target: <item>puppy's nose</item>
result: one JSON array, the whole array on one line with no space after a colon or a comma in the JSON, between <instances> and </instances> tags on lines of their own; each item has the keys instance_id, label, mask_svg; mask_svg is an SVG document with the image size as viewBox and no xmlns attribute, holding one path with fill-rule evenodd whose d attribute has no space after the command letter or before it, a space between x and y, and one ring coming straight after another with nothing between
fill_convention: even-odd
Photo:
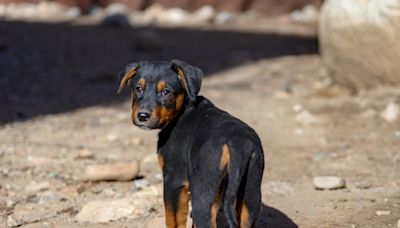
<instances>
[{"instance_id":1,"label":"puppy's nose","mask_svg":"<svg viewBox=\"0 0 400 228\"><path fill-rule=\"evenodd\" d=\"M138 113L137 117L139 121L143 122L147 121L150 117L150 113L145 111L142 111Z\"/></svg>"}]
</instances>

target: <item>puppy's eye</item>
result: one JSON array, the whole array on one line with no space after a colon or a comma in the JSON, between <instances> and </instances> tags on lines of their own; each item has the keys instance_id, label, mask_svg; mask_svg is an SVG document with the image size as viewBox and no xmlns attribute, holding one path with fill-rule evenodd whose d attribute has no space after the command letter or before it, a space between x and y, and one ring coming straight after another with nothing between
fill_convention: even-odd
<instances>
[{"instance_id":1,"label":"puppy's eye","mask_svg":"<svg viewBox=\"0 0 400 228\"><path fill-rule=\"evenodd\" d=\"M161 90L161 95L164 96L168 95L172 92L170 90L166 90L166 89L162 91Z\"/></svg>"},{"instance_id":2,"label":"puppy's eye","mask_svg":"<svg viewBox=\"0 0 400 228\"><path fill-rule=\"evenodd\" d=\"M137 87L136 85L135 90L137 93L142 93L143 91L142 87L138 86Z\"/></svg>"}]
</instances>

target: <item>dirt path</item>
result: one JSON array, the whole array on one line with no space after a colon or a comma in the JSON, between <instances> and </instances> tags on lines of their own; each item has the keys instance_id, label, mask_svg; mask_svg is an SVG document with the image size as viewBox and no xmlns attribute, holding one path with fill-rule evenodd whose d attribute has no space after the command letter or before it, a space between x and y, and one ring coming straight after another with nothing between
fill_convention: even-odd
<instances>
[{"instance_id":1,"label":"dirt path","mask_svg":"<svg viewBox=\"0 0 400 228\"><path fill-rule=\"evenodd\" d=\"M237 35L236 41L243 39L253 41L253 52L246 52L244 48L235 49L234 42L222 47L218 58L226 55L228 59L214 60L207 56L194 57L201 49L223 44L225 40L218 41L203 39L212 43L193 49L191 53L182 54L189 45L184 44L179 53L170 50L175 43L169 31L156 31L156 37L160 38L165 57L176 54L194 61L204 68L207 74L201 93L212 100L215 104L240 118L256 129L264 144L266 155L266 167L263 183L263 197L264 207L258 227L395 227L400 217L400 130L398 122L389 124L379 117L379 113L391 100L400 98L400 90L395 88L380 88L354 96L349 96L343 90L326 89L329 80L318 55L303 51L303 56L298 50L302 45L311 50L315 50L314 43L306 38L295 38L300 42L278 55L262 54L273 46L264 45L263 35ZM94 53L103 54L84 64L94 47L89 44L98 31L93 28L97 32L64 42L71 43L71 48L57 52L78 52L70 56L79 55L83 62L78 61L74 67L62 67L62 62L72 63L69 58L55 60L57 67L42 66L40 59L48 49L44 46L27 52L38 64L36 68L32 65L23 71L20 64L34 60L27 58L12 65L3 65L2 70L10 75L7 80L14 82L18 76L29 81L19 84L11 83L17 88L7 87L8 91L0 93L8 105L1 111L3 124L0 129L0 228L6 224L7 216L19 213L32 217L23 227L140 227L163 215L161 196L155 195L159 201L140 218L127 218L103 224L82 224L74 222L74 217L88 201L110 199L124 199L137 191L133 182L110 182L90 183L82 181L82 173L86 165L109 162L142 159L155 152L156 132L143 131L132 126L129 117L129 102L124 98L112 99L114 87L111 73L130 58L155 58L154 54L160 50L125 51L124 45L128 46L128 38ZM313 177L322 175L335 175L343 177L347 184L346 188L332 191L314 190ZM0 52L0 58L11 57L19 61L22 52L6 52L18 47L3 33L10 46ZM160 172L157 167L143 174L151 185L158 186L161 181L158 177ZM281 37L272 39L280 48L294 39ZM32 194L28 188L48 181L47 187ZM90 151L95 158L77 158L82 149ZM34 70L39 73L38 80L55 78L53 82L35 83ZM76 76L74 80L62 78L79 71L89 73ZM138 38L129 31L113 31L120 35L128 34L132 40ZM110 52L114 58L119 51L123 55L112 59L103 56ZM2 32L13 24L1 24ZM53 216L43 216L50 211L57 211ZM107 39L117 42L118 38L110 35ZM14 29L13 35L25 33ZM387 215L377 215L377 211L384 211ZM98 64L106 64L109 59L110 63L106 68ZM237 64L245 56L248 61ZM68 37L74 36L71 29ZM98 32L104 35L111 31ZM40 91L45 91L44 96L40 96ZM77 93L71 95L70 88ZM27 107L21 109L20 102ZM93 92L95 97L87 98ZM38 86L37 90L28 85Z\"/></svg>"}]
</instances>

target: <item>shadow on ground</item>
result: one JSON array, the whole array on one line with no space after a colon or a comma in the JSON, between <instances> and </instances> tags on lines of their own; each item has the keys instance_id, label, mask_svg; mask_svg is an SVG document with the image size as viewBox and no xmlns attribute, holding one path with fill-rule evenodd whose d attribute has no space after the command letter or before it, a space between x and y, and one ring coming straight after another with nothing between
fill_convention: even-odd
<instances>
[{"instance_id":1,"label":"shadow on ground","mask_svg":"<svg viewBox=\"0 0 400 228\"><path fill-rule=\"evenodd\" d=\"M168 60L172 58L179 58L202 68L207 75L232 67L262 59L283 56L316 53L318 48L316 39L297 36L212 30L175 28L115 28L96 26L75 26L68 24L55 24L12 22L2 21L0 25L0 124L16 121L26 120L41 115L67 112L79 108L100 105L114 104L122 101L129 96L115 97L116 83L115 75L125 63L141 60Z\"/></svg>"},{"instance_id":2,"label":"shadow on ground","mask_svg":"<svg viewBox=\"0 0 400 228\"><path fill-rule=\"evenodd\" d=\"M268 206L263 203L262 206L255 228L298 228L298 226L287 216L282 212L277 209ZM226 221L222 211L221 210L218 214L218 227L224 228L228 228L229 227Z\"/></svg>"}]
</instances>

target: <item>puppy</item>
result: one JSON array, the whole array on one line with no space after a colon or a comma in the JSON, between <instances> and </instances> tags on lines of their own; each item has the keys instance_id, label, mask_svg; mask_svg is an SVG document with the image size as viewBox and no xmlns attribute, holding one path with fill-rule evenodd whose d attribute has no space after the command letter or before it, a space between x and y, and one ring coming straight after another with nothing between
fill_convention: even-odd
<instances>
[{"instance_id":1,"label":"puppy","mask_svg":"<svg viewBox=\"0 0 400 228\"><path fill-rule=\"evenodd\" d=\"M261 192L260 188L264 167L264 158L262 145L258 136L253 129L238 119L219 109L204 97L198 95L201 86L203 74L200 69L179 60L172 60L171 62L157 61L150 62L146 61L128 64L121 72L118 93L126 86L131 87L132 107L131 115L133 124L143 129L160 129L157 152L164 179L164 199L166 219L166 227L171 228L185 228L188 212L189 191L192 205L192 215L194 226L200 228L217 227L216 218L220 207L222 207L229 227L253 227L261 207Z\"/></svg>"}]
</instances>

